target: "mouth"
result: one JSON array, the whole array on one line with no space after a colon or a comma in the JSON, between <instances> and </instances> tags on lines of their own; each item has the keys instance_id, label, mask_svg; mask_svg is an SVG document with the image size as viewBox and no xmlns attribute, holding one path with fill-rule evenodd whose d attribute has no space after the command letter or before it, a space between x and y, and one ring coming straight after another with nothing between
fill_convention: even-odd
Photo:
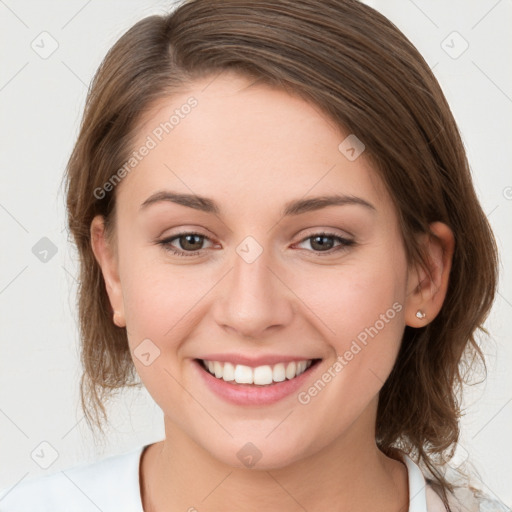
<instances>
[{"instance_id":1,"label":"mouth","mask_svg":"<svg viewBox=\"0 0 512 512\"><path fill-rule=\"evenodd\" d=\"M292 380L309 371L321 361L321 359L307 359L298 361L282 362L271 365L264 365L253 367L245 365L219 361L202 359L196 359L201 369L217 379L231 384L252 387L260 387L273 386L279 383Z\"/></svg>"}]
</instances>

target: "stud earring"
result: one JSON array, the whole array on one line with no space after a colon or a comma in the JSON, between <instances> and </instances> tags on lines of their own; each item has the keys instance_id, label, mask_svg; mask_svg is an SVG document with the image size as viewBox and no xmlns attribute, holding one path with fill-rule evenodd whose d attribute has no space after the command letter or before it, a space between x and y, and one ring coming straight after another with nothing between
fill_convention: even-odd
<instances>
[{"instance_id":1,"label":"stud earring","mask_svg":"<svg viewBox=\"0 0 512 512\"><path fill-rule=\"evenodd\" d=\"M422 310L418 310L416 313L416 317L421 320L425 319L426 315Z\"/></svg>"}]
</instances>

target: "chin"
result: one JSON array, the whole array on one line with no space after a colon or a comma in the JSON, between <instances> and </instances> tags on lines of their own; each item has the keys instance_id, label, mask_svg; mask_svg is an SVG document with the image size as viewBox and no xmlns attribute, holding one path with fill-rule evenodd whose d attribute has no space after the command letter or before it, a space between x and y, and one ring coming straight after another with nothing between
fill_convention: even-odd
<instances>
[{"instance_id":1,"label":"chin","mask_svg":"<svg viewBox=\"0 0 512 512\"><path fill-rule=\"evenodd\" d=\"M310 455L304 449L304 444L288 439L286 444L283 439L268 440L263 435L260 440L256 436L249 440L240 442L236 440L230 440L229 444L222 446L218 444L212 447L204 446L204 448L210 452L212 456L220 462L234 468L256 470L274 470L284 468ZM298 446L302 447L300 451L296 450Z\"/></svg>"}]
</instances>

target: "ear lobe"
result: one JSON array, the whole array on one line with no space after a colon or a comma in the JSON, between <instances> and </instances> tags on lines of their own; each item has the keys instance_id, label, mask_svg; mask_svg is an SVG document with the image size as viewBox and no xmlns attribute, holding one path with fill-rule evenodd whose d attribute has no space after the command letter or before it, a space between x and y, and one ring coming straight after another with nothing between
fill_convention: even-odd
<instances>
[{"instance_id":1,"label":"ear lobe","mask_svg":"<svg viewBox=\"0 0 512 512\"><path fill-rule=\"evenodd\" d=\"M420 242L423 246L428 265L428 269L415 267L410 270L408 281L409 285L405 311L406 324L412 327L422 327L434 319L440 311L447 292L455 244L453 232L446 224L439 222L430 223L430 234L423 235Z\"/></svg>"},{"instance_id":2,"label":"ear lobe","mask_svg":"<svg viewBox=\"0 0 512 512\"><path fill-rule=\"evenodd\" d=\"M101 269L105 284L107 293L114 313L113 320L117 326L122 327L126 326L124 315L124 304L121 284L119 276L117 255L115 249L111 244L107 236L105 227L104 216L98 215L92 220L90 229L91 245L95 257Z\"/></svg>"}]
</instances>

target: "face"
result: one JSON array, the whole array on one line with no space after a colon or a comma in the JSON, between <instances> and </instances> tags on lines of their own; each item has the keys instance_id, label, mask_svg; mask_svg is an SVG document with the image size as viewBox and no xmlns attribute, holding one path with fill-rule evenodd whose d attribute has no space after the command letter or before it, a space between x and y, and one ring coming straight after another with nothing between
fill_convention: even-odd
<instances>
[{"instance_id":1,"label":"face","mask_svg":"<svg viewBox=\"0 0 512 512\"><path fill-rule=\"evenodd\" d=\"M314 105L263 85L251 85L247 79L226 73L193 83L187 91L159 101L143 119L133 149L152 146L117 187L116 236L112 254L97 248L111 302L127 331L134 364L146 388L164 412L166 422L179 429L204 450L226 464L241 466L243 456L261 454L258 468L280 467L318 452L343 439L372 436L378 394L396 359L404 327L410 276L395 210L382 182L363 154L358 157L338 147L349 134L339 130ZM337 195L338 203L311 199ZM211 361L212 375L201 361ZM174 113L173 128L164 124ZM257 384L242 383L255 378Z\"/></svg>"}]
</instances>

